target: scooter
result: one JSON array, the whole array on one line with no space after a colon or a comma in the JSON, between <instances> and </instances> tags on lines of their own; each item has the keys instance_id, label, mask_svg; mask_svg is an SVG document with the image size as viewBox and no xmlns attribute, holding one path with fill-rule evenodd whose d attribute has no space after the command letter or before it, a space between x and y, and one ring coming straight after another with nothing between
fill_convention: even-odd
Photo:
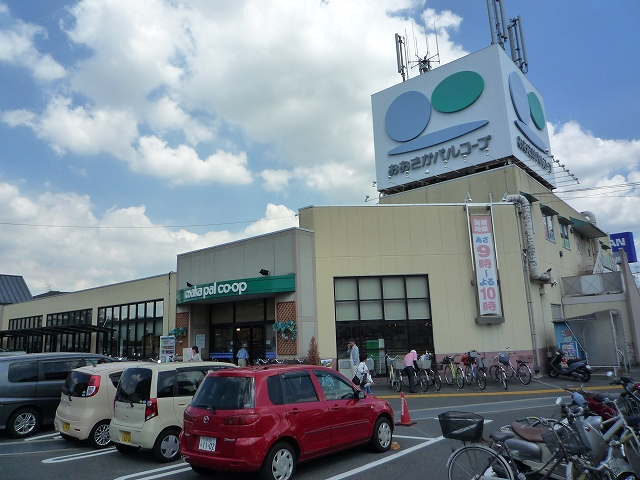
<instances>
[{"instance_id":1,"label":"scooter","mask_svg":"<svg viewBox=\"0 0 640 480\"><path fill-rule=\"evenodd\" d=\"M567 362L564 352L560 351L556 351L554 358L551 361L548 366L548 375L553 378L557 377L561 375L576 378L584 382L589 381L591 374L590 369L591 369L586 360L579 360L570 362Z\"/></svg>"}]
</instances>

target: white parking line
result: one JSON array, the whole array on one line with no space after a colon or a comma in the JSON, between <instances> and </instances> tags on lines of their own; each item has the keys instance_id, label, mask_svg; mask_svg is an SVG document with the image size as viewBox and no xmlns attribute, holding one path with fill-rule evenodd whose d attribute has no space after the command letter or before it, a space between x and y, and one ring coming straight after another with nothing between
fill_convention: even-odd
<instances>
[{"instance_id":1,"label":"white parking line","mask_svg":"<svg viewBox=\"0 0 640 480\"><path fill-rule=\"evenodd\" d=\"M181 462L180 464L176 465L149 470L127 475L119 477L113 480L126 480L131 478L135 478L138 480L149 480L157 478L191 470L190 466L185 467L185 463ZM164 472L162 473L158 473L154 475L143 476L141 475L153 474L157 472Z\"/></svg>"},{"instance_id":2,"label":"white parking line","mask_svg":"<svg viewBox=\"0 0 640 480\"><path fill-rule=\"evenodd\" d=\"M397 453L388 456L383 459L378 460L365 465L326 479L327 480L340 480L365 471L391 461L395 460L399 457L403 456L428 446L444 439L444 437L440 436L419 444Z\"/></svg>"},{"instance_id":3,"label":"white parking line","mask_svg":"<svg viewBox=\"0 0 640 480\"><path fill-rule=\"evenodd\" d=\"M83 452L57 457L49 458L41 461L43 463L59 463L77 460L102 455L114 453L116 451L115 447L111 447L104 450L89 452Z\"/></svg>"},{"instance_id":4,"label":"white parking line","mask_svg":"<svg viewBox=\"0 0 640 480\"><path fill-rule=\"evenodd\" d=\"M31 437L23 439L24 442L27 442L45 438L50 437L54 439L61 439L61 438L58 432L54 432L56 433L52 433Z\"/></svg>"}]
</instances>

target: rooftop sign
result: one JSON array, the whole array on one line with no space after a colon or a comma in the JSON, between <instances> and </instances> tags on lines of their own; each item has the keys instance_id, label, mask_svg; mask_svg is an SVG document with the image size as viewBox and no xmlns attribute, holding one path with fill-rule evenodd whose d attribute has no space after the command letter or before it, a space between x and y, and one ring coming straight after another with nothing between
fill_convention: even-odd
<instances>
[{"instance_id":1,"label":"rooftop sign","mask_svg":"<svg viewBox=\"0 0 640 480\"><path fill-rule=\"evenodd\" d=\"M377 185L380 190L429 178L457 170L493 162L497 159L513 156L548 183L555 186L552 162L549 153L549 139L542 97L498 44L497 44L420 75L372 96L372 102Z\"/></svg>"}]
</instances>

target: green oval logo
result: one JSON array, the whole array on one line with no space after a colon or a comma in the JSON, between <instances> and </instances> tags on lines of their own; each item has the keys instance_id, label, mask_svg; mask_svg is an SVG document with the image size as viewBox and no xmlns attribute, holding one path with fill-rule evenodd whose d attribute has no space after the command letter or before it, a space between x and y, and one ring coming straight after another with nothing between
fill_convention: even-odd
<instances>
[{"instance_id":1,"label":"green oval logo","mask_svg":"<svg viewBox=\"0 0 640 480\"><path fill-rule=\"evenodd\" d=\"M484 86L484 80L478 73L471 71L462 71L451 75L440 82L433 91L431 100L433 108L438 111L444 113L453 113L465 109L476 101L482 93Z\"/></svg>"},{"instance_id":2,"label":"green oval logo","mask_svg":"<svg viewBox=\"0 0 640 480\"><path fill-rule=\"evenodd\" d=\"M535 125L539 130L543 130L545 126L545 118L543 110L540 102L536 94L532 92L527 94L529 104L530 112L531 117Z\"/></svg>"}]
</instances>

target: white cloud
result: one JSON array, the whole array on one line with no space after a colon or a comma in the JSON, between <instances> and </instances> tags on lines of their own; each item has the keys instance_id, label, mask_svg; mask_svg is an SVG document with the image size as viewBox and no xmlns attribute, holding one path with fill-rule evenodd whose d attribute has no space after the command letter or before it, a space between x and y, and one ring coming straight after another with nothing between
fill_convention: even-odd
<instances>
[{"instance_id":1,"label":"white cloud","mask_svg":"<svg viewBox=\"0 0 640 480\"><path fill-rule=\"evenodd\" d=\"M590 211L595 214L598 226L607 233L614 233L622 231L634 231L634 237L640 240L640 227L635 219L640 208L640 187L629 183L640 183L640 140L605 139L597 137L590 132L585 130L576 122L569 122L559 126L548 124L553 155L558 160L579 179L579 184L566 181L566 173L559 177L560 190L559 196L579 211Z\"/></svg>"},{"instance_id":2,"label":"white cloud","mask_svg":"<svg viewBox=\"0 0 640 480\"><path fill-rule=\"evenodd\" d=\"M34 37L39 36L46 37L47 33L45 29L36 25L25 23L21 21L12 21L10 28L0 29L0 61L25 68L31 71L36 80L44 82L60 79L66 75L65 69L48 54L43 54L39 52L34 44ZM10 15L7 6L3 4L0 10L0 15L5 16Z\"/></svg>"},{"instance_id":3,"label":"white cloud","mask_svg":"<svg viewBox=\"0 0 640 480\"><path fill-rule=\"evenodd\" d=\"M193 148L182 145L176 148L171 148L162 140L154 136L140 137L139 146L139 155L133 163L131 168L135 171L166 178L174 185L217 182L229 184L247 184L252 182L251 172L247 168L247 154L243 152L237 155L221 151L211 155L204 160L199 159L197 152Z\"/></svg>"},{"instance_id":4,"label":"white cloud","mask_svg":"<svg viewBox=\"0 0 640 480\"><path fill-rule=\"evenodd\" d=\"M259 175L263 178L263 188L269 192L280 192L285 191L290 181L293 176L292 172L285 170L267 170L262 171Z\"/></svg>"},{"instance_id":5,"label":"white cloud","mask_svg":"<svg viewBox=\"0 0 640 480\"><path fill-rule=\"evenodd\" d=\"M214 231L198 234L183 229L177 230L153 223L146 214L145 205L122 208L114 207L98 215L89 197L70 193L57 193L47 192L34 199L24 196L16 186L0 182L0 221L4 224L0 232L0 271L7 274L18 274L24 276L33 293L41 293L50 284L54 290L70 291L164 273L176 269L176 254L286 228L297 225L296 213L282 205L268 204L264 217L240 231Z\"/></svg>"}]
</instances>

